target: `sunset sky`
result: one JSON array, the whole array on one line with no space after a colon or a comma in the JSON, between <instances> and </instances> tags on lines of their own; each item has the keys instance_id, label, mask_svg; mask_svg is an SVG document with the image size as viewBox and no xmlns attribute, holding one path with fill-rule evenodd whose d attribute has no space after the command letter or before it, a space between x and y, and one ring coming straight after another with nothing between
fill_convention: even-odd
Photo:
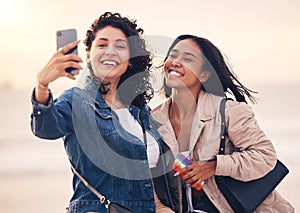
<instances>
[{"instance_id":1,"label":"sunset sky","mask_svg":"<svg viewBox=\"0 0 300 213\"><path fill-rule=\"evenodd\" d=\"M157 36L171 40L181 34L195 34L209 39L228 57L236 73L243 81L277 83L300 82L300 22L300 1L296 0L255 0L249 1L231 0L225 1L209 0L189 0L185 1L155 0L146 1L138 0L127 1L105 0L47 0L43 1L33 0L0 0L0 25L1 37L0 44L1 72L0 85L8 83L20 87L29 87L34 84L36 74L47 62L56 50L55 39L55 31L60 29L77 28L79 39L84 40L86 30L97 17L106 11L119 12L123 15L137 20L138 25L144 29L146 36ZM79 47L79 55L85 60L84 48L82 42Z\"/></svg>"},{"instance_id":2,"label":"sunset sky","mask_svg":"<svg viewBox=\"0 0 300 213\"><path fill-rule=\"evenodd\" d=\"M45 213L63 211L71 195L71 172L61 138L57 143L44 143L32 134L30 127L30 116L32 112L31 97L37 74L46 64L56 50L56 30L76 28L79 39L84 40L86 32L93 21L106 11L118 12L133 19L137 19L137 24L142 27L151 47L166 49L177 36L183 34L192 34L209 39L213 43L226 55L237 75L244 85L257 92L258 104L252 105L259 125L274 144L279 158L289 168L290 173L277 189L283 197L289 201L300 211L299 189L300 169L299 143L300 131L300 101L299 97L300 79L300 0L171 0L0 0L0 58L1 62L0 77L0 97L1 101L0 120L0 162L4 162L0 167L0 212L12 212L33 213L41 210ZM61 92L73 85L80 85L84 75L79 75L76 82L64 77L49 85L55 97ZM85 51L82 41L79 46L79 54L85 62ZM151 99L153 106L161 102L158 95Z\"/></svg>"}]
</instances>

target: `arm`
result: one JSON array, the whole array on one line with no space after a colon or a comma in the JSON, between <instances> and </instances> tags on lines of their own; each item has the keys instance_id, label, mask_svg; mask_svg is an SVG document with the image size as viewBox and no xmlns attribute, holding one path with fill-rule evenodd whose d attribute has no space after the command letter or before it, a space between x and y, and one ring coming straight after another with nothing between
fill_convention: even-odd
<instances>
[{"instance_id":1,"label":"arm","mask_svg":"<svg viewBox=\"0 0 300 213\"><path fill-rule=\"evenodd\" d=\"M32 98L32 102L33 110L31 116L31 127L33 134L40 138L47 139L56 139L65 136L67 132L73 131L72 118L71 104L72 98L72 90L66 90L57 100L53 100L52 94L49 90L49 98L47 106L36 101L34 97L35 91L33 91Z\"/></svg>"},{"instance_id":2,"label":"arm","mask_svg":"<svg viewBox=\"0 0 300 213\"><path fill-rule=\"evenodd\" d=\"M60 98L54 103L52 95L48 85L60 77L67 77L74 80L76 78L69 73L65 72L66 68L71 67L79 69L82 69L79 63L82 62L81 58L76 55L72 54L64 54L64 52L67 52L78 45L79 41L75 41L63 47L62 50L56 52L49 61L43 69L38 73L36 82L36 86L33 92L32 98L33 110L31 117L31 127L34 134L39 137L44 138L51 139L55 139L63 136L67 130L67 122L69 118L71 108L68 102L69 98Z\"/></svg>"},{"instance_id":3,"label":"arm","mask_svg":"<svg viewBox=\"0 0 300 213\"><path fill-rule=\"evenodd\" d=\"M234 146L239 149L239 152L234 152L229 155L218 155L217 160L216 175L221 175L230 176L236 179L247 181L261 177L268 173L275 166L277 157L273 144L266 136L259 126L254 116L254 113L250 106L244 103L240 103L232 101L227 101L225 112L226 117L227 133Z\"/></svg>"},{"instance_id":4,"label":"arm","mask_svg":"<svg viewBox=\"0 0 300 213\"><path fill-rule=\"evenodd\" d=\"M208 162L193 162L193 164L179 171L179 175L184 174L181 178L187 183L194 187L199 184L204 180L214 175L230 176L236 179L247 181L259 178L267 174L270 170L274 168L277 159L275 150L271 142L260 128L255 118L251 107L244 103L240 103L231 101L228 101L225 109L227 132L232 144L240 151L229 153L230 147L228 141L225 150L228 155L217 155L217 160L213 160Z\"/></svg>"},{"instance_id":5,"label":"arm","mask_svg":"<svg viewBox=\"0 0 300 213\"><path fill-rule=\"evenodd\" d=\"M34 91L35 100L39 103L43 104L47 104L47 103L49 99L49 83L55 81L57 78L66 76L67 77L74 80L76 78L71 74L66 72L65 69L69 67L77 68L78 69L82 69L78 62L82 62L81 58L76 55L72 54L66 54L65 56L64 52L67 52L78 45L79 41L75 41L63 47L62 51L57 51L52 57L43 69L38 73L36 82L35 93Z\"/></svg>"}]
</instances>

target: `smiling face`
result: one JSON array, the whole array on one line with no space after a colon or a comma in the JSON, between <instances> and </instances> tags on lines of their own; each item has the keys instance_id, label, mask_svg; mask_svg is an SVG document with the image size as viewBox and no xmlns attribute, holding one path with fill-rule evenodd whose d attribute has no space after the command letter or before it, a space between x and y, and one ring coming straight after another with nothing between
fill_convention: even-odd
<instances>
[{"instance_id":1,"label":"smiling face","mask_svg":"<svg viewBox=\"0 0 300 213\"><path fill-rule=\"evenodd\" d=\"M209 76L209 72L202 70L203 62L204 64L204 59L200 48L194 41L190 39L186 39L181 41L177 43L171 51L164 65L165 77L167 86L172 88L179 89L188 89L192 91L199 92L201 86L201 82L205 82Z\"/></svg>"},{"instance_id":2,"label":"smiling face","mask_svg":"<svg viewBox=\"0 0 300 213\"><path fill-rule=\"evenodd\" d=\"M125 73L129 65L130 51L127 39L124 33L120 29L109 26L107 26L101 29L96 33L95 38L92 44L91 49L87 54L87 61L91 63L93 69L96 76L101 79L111 83L119 81L121 75Z\"/></svg>"}]
</instances>

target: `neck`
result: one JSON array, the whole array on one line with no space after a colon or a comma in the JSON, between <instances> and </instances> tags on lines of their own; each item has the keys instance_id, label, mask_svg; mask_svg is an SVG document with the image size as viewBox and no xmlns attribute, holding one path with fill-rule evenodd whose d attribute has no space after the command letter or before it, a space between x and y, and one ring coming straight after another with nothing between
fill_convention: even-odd
<instances>
[{"instance_id":1,"label":"neck","mask_svg":"<svg viewBox=\"0 0 300 213\"><path fill-rule=\"evenodd\" d=\"M181 114L181 116L185 116L187 115L194 114L196 110L198 97L199 92L195 93L193 93L189 90L177 90L173 89L172 94L172 103L171 107L170 107L173 112L176 112L177 115Z\"/></svg>"},{"instance_id":2,"label":"neck","mask_svg":"<svg viewBox=\"0 0 300 213\"><path fill-rule=\"evenodd\" d=\"M125 106L121 101L118 96L117 89L117 84L111 83L109 83L106 87L107 90L108 88L108 93L102 95L106 103L113 109L125 108Z\"/></svg>"}]
</instances>

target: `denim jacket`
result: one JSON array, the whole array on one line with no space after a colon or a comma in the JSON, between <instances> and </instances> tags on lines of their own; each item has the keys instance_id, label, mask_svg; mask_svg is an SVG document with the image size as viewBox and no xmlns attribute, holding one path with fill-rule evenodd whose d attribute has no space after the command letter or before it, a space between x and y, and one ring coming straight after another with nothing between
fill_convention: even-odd
<instances>
[{"instance_id":1,"label":"denim jacket","mask_svg":"<svg viewBox=\"0 0 300 213\"><path fill-rule=\"evenodd\" d=\"M170 186L167 175L171 176L172 172L170 168L173 160L167 153L171 153L160 137L153 121L150 115L149 109L146 105L142 107L129 106L129 111L139 123L143 126L145 130L155 138L160 148L160 157L156 169L149 169L147 158L146 144L135 136L123 129L118 120L116 113L107 105L98 89L98 86L87 76L86 86L82 89L75 87L65 91L61 96L54 101L51 94L47 105L38 104L32 96L33 111L31 117L31 127L33 132L37 137L47 139L54 139L63 138L66 152L71 162L79 173L87 180L89 184L111 201L116 202L128 207L137 213L141 212L146 213L150 213L155 212L154 191L154 185L159 190L158 195L163 203L173 209L178 205L177 201L172 199L179 192L174 191L175 187ZM73 188L74 192L70 201L69 210L70 213L78 213L90 211L99 212L107 212L104 206L99 200L74 174L73 179Z\"/></svg>"}]
</instances>

